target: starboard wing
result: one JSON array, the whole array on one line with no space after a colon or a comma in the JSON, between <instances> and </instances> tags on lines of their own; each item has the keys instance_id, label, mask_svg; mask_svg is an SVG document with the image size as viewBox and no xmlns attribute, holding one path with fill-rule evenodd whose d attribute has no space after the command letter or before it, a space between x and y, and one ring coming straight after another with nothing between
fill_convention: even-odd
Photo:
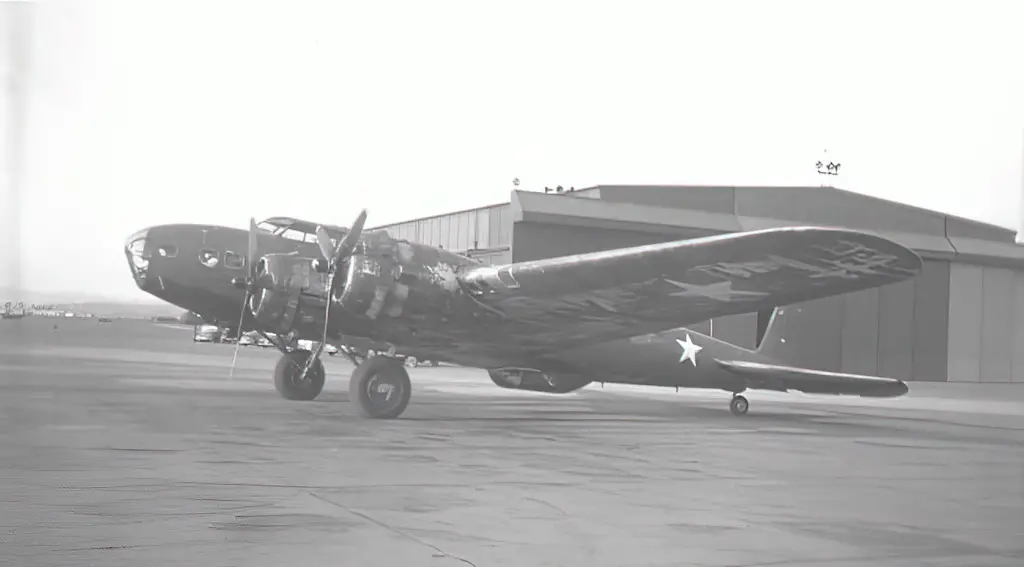
<instances>
[{"instance_id":1,"label":"starboard wing","mask_svg":"<svg viewBox=\"0 0 1024 567\"><path fill-rule=\"evenodd\" d=\"M906 383L898 379L832 372L822 371L756 362L715 360L719 365L741 378L748 388L782 391L794 390L814 394L856 395L864 397L897 397L909 392Z\"/></svg>"},{"instance_id":2,"label":"starboard wing","mask_svg":"<svg viewBox=\"0 0 1024 567\"><path fill-rule=\"evenodd\" d=\"M858 231L810 227L789 227L731 234L505 265L475 267L460 275L461 285L480 305L500 319L506 336L516 347L537 353L675 328L726 315L745 313L890 284L915 276L921 269L921 260L914 252L888 239Z\"/></svg>"}]
</instances>

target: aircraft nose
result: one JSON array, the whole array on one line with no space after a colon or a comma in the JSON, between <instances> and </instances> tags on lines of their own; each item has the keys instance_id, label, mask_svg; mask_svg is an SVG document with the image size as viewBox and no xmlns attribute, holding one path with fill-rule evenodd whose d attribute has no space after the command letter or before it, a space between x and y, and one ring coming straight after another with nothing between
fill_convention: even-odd
<instances>
[{"instance_id":1,"label":"aircraft nose","mask_svg":"<svg viewBox=\"0 0 1024 567\"><path fill-rule=\"evenodd\" d=\"M125 241L124 252L134 279L138 287L144 291L151 292L162 285L158 276L153 273L151 264L154 254L164 257L168 255L168 246L157 246L154 237L161 227L155 226L142 229L131 234Z\"/></svg>"},{"instance_id":2,"label":"aircraft nose","mask_svg":"<svg viewBox=\"0 0 1024 567\"><path fill-rule=\"evenodd\" d=\"M130 235L125 241L124 252L129 264L130 269L137 285L145 291L148 283L148 271L151 252L146 249L146 239L150 228L145 228Z\"/></svg>"}]
</instances>

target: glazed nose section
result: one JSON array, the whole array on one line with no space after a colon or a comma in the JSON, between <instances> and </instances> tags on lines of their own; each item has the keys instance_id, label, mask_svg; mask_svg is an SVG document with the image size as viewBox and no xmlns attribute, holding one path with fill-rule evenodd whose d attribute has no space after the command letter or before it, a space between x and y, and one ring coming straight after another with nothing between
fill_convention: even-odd
<instances>
[{"instance_id":1,"label":"glazed nose section","mask_svg":"<svg viewBox=\"0 0 1024 567\"><path fill-rule=\"evenodd\" d=\"M134 279L138 287L145 291L150 286L151 280L149 272L150 261L152 257L152 251L147 248L147 239L150 229L146 228L134 233L127 238L125 243L124 252Z\"/></svg>"},{"instance_id":2,"label":"glazed nose section","mask_svg":"<svg viewBox=\"0 0 1024 567\"><path fill-rule=\"evenodd\" d=\"M171 227L159 226L153 226L138 231L129 236L125 243L124 252L128 261L130 269L138 287L144 291L151 292L163 289L163 283L161 276L168 275L155 273L157 271L167 272L169 268L165 262L177 256L180 234Z\"/></svg>"}]
</instances>

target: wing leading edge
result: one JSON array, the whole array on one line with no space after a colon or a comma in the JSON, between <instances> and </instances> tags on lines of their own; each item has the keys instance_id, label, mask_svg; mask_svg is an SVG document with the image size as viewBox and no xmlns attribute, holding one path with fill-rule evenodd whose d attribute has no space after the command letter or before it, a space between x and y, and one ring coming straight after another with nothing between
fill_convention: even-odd
<instances>
[{"instance_id":1,"label":"wing leading edge","mask_svg":"<svg viewBox=\"0 0 1024 567\"><path fill-rule=\"evenodd\" d=\"M716 360L717 364L742 379L748 388L781 391L793 390L815 394L856 395L863 397L889 398L902 396L909 391L907 384L899 379L831 372L814 370L760 362Z\"/></svg>"},{"instance_id":2,"label":"wing leading edge","mask_svg":"<svg viewBox=\"0 0 1024 567\"><path fill-rule=\"evenodd\" d=\"M667 330L721 316L756 311L894 283L914 276L921 270L921 259L912 251L888 239L863 232L842 229L807 227L786 227L702 238L498 266L481 266L470 269L459 277L465 289L481 304L502 318L505 335L520 348L541 352Z\"/></svg>"}]
</instances>

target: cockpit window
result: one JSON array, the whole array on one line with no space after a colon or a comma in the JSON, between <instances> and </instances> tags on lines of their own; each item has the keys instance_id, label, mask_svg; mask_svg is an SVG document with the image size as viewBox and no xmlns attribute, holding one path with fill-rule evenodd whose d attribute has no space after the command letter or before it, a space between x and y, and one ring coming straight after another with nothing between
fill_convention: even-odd
<instances>
[{"instance_id":1,"label":"cockpit window","mask_svg":"<svg viewBox=\"0 0 1024 567\"><path fill-rule=\"evenodd\" d=\"M158 256L168 258L173 258L177 256L177 250L176 246L170 245L162 245L157 248L157 252Z\"/></svg>"},{"instance_id":2,"label":"cockpit window","mask_svg":"<svg viewBox=\"0 0 1024 567\"><path fill-rule=\"evenodd\" d=\"M272 234L296 241L310 243L316 243L317 239L315 229L320 224L309 221L305 221L288 217L271 217L258 223L257 227ZM347 229L331 226L324 226L333 241L336 242L347 233Z\"/></svg>"},{"instance_id":3,"label":"cockpit window","mask_svg":"<svg viewBox=\"0 0 1024 567\"><path fill-rule=\"evenodd\" d=\"M297 230L290 228L282 232L281 236L288 239L295 240L300 242L304 242L306 234Z\"/></svg>"},{"instance_id":4,"label":"cockpit window","mask_svg":"<svg viewBox=\"0 0 1024 567\"><path fill-rule=\"evenodd\" d=\"M245 265L245 257L239 254L229 251L225 252L224 263L225 267L229 269L242 269Z\"/></svg>"},{"instance_id":5,"label":"cockpit window","mask_svg":"<svg viewBox=\"0 0 1024 567\"><path fill-rule=\"evenodd\" d=\"M216 250L205 249L200 251L199 256L199 260L204 266L212 268L219 264L219 254Z\"/></svg>"}]
</instances>

